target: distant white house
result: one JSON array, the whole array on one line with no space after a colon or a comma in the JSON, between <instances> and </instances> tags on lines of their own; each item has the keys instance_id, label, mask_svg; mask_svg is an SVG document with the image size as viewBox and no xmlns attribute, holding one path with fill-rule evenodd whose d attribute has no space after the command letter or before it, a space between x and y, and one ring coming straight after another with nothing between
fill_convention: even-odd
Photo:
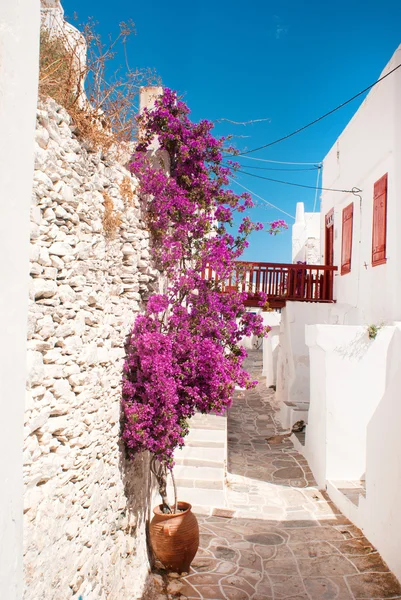
<instances>
[{"instance_id":1,"label":"distant white house","mask_svg":"<svg viewBox=\"0 0 401 600\"><path fill-rule=\"evenodd\" d=\"M298 202L296 208L296 220L292 227L292 263L303 262L310 264L317 265L321 263L320 256L320 212L305 212L304 206L304 202Z\"/></svg>"}]
</instances>

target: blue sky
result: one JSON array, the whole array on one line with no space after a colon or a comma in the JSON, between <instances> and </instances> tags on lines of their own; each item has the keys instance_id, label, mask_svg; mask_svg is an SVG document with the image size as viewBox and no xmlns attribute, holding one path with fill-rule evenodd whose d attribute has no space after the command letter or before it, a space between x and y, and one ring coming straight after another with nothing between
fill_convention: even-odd
<instances>
[{"instance_id":1,"label":"blue sky","mask_svg":"<svg viewBox=\"0 0 401 600\"><path fill-rule=\"evenodd\" d=\"M192 3L187 0L140 2L94 0L63 0L67 17L77 11L79 23L92 16L98 23L97 29L104 36L117 30L119 22L133 18L138 33L129 43L129 60L132 67L154 67L166 86L178 90L190 107L193 119L228 119L238 122L260 119L269 120L244 126L221 122L216 125L216 135L250 136L235 138L238 148L254 148L286 134L323 114L375 81L401 41L401 0L338 0L334 2L287 0L276 1L204 0ZM250 155L270 160L302 162L321 161L362 101L360 98L315 126L287 141ZM288 213L294 216L296 201L304 201L307 210L312 210L316 192L241 175L237 177L240 183ZM273 238L266 233L254 234L244 258L255 261L291 262L291 236L290 231ZM316 171L253 171L265 176L315 186ZM285 217L290 225L294 220L265 205L252 211L252 219L266 222ZM243 163L259 167L288 168L284 165L266 164L243 159Z\"/></svg>"}]
</instances>

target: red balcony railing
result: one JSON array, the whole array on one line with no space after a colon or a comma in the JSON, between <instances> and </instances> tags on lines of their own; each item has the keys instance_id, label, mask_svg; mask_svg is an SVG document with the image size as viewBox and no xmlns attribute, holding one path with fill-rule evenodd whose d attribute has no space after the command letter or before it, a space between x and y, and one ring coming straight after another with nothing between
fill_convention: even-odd
<instances>
[{"instance_id":1,"label":"red balcony railing","mask_svg":"<svg viewBox=\"0 0 401 600\"><path fill-rule=\"evenodd\" d=\"M281 264L256 262L241 262L231 277L221 283L223 293L233 289L248 293L248 299L246 303L249 306L257 306L260 299L260 292L264 292L272 308L284 306L286 301L333 302L333 287L334 273L338 267L321 265ZM215 273L208 267L203 274L205 279L215 279Z\"/></svg>"}]
</instances>

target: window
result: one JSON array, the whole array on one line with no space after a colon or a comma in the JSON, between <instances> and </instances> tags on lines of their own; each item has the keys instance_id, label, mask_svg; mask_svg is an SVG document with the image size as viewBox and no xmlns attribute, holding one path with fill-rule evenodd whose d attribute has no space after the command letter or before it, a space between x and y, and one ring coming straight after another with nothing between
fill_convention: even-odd
<instances>
[{"instance_id":1,"label":"window","mask_svg":"<svg viewBox=\"0 0 401 600\"><path fill-rule=\"evenodd\" d=\"M374 184L373 213L372 251L372 267L386 263L386 231L387 209L387 190L388 174L386 174Z\"/></svg>"},{"instance_id":2,"label":"window","mask_svg":"<svg viewBox=\"0 0 401 600\"><path fill-rule=\"evenodd\" d=\"M341 264L341 275L345 275L351 271L352 242L353 230L353 203L343 209L342 218L342 241Z\"/></svg>"}]
</instances>

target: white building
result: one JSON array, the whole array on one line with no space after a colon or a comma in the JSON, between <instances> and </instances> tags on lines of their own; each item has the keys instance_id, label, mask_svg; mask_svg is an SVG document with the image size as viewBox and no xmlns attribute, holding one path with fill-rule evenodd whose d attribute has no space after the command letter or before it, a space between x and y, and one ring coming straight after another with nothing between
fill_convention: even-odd
<instances>
[{"instance_id":1,"label":"white building","mask_svg":"<svg viewBox=\"0 0 401 600\"><path fill-rule=\"evenodd\" d=\"M354 190L354 194L323 190L321 209L321 258L327 265L332 259L339 269L336 278L335 294L338 303L347 304L357 308L359 323L390 323L395 320L401 320L401 169L401 68L374 87L323 161L323 188L332 188L342 190ZM381 78L401 63L401 45L382 72Z\"/></svg>"},{"instance_id":2,"label":"white building","mask_svg":"<svg viewBox=\"0 0 401 600\"><path fill-rule=\"evenodd\" d=\"M401 417L401 227L401 69L397 69L373 88L323 161L323 186L322 200L320 218L321 264L338 266L334 278L334 303L287 302L282 314L277 372L277 397L281 404L280 416L284 425L290 428L296 420L302 419L307 423L305 441L293 440L307 459L319 486L327 491L334 502L365 534L375 546L396 576L401 580L401 556L399 538L401 527L401 440L399 429ZM293 260L305 260L306 231L302 230L303 210L297 207L297 220L293 230ZM401 45L381 74L381 78L401 64Z\"/></svg>"}]
</instances>

